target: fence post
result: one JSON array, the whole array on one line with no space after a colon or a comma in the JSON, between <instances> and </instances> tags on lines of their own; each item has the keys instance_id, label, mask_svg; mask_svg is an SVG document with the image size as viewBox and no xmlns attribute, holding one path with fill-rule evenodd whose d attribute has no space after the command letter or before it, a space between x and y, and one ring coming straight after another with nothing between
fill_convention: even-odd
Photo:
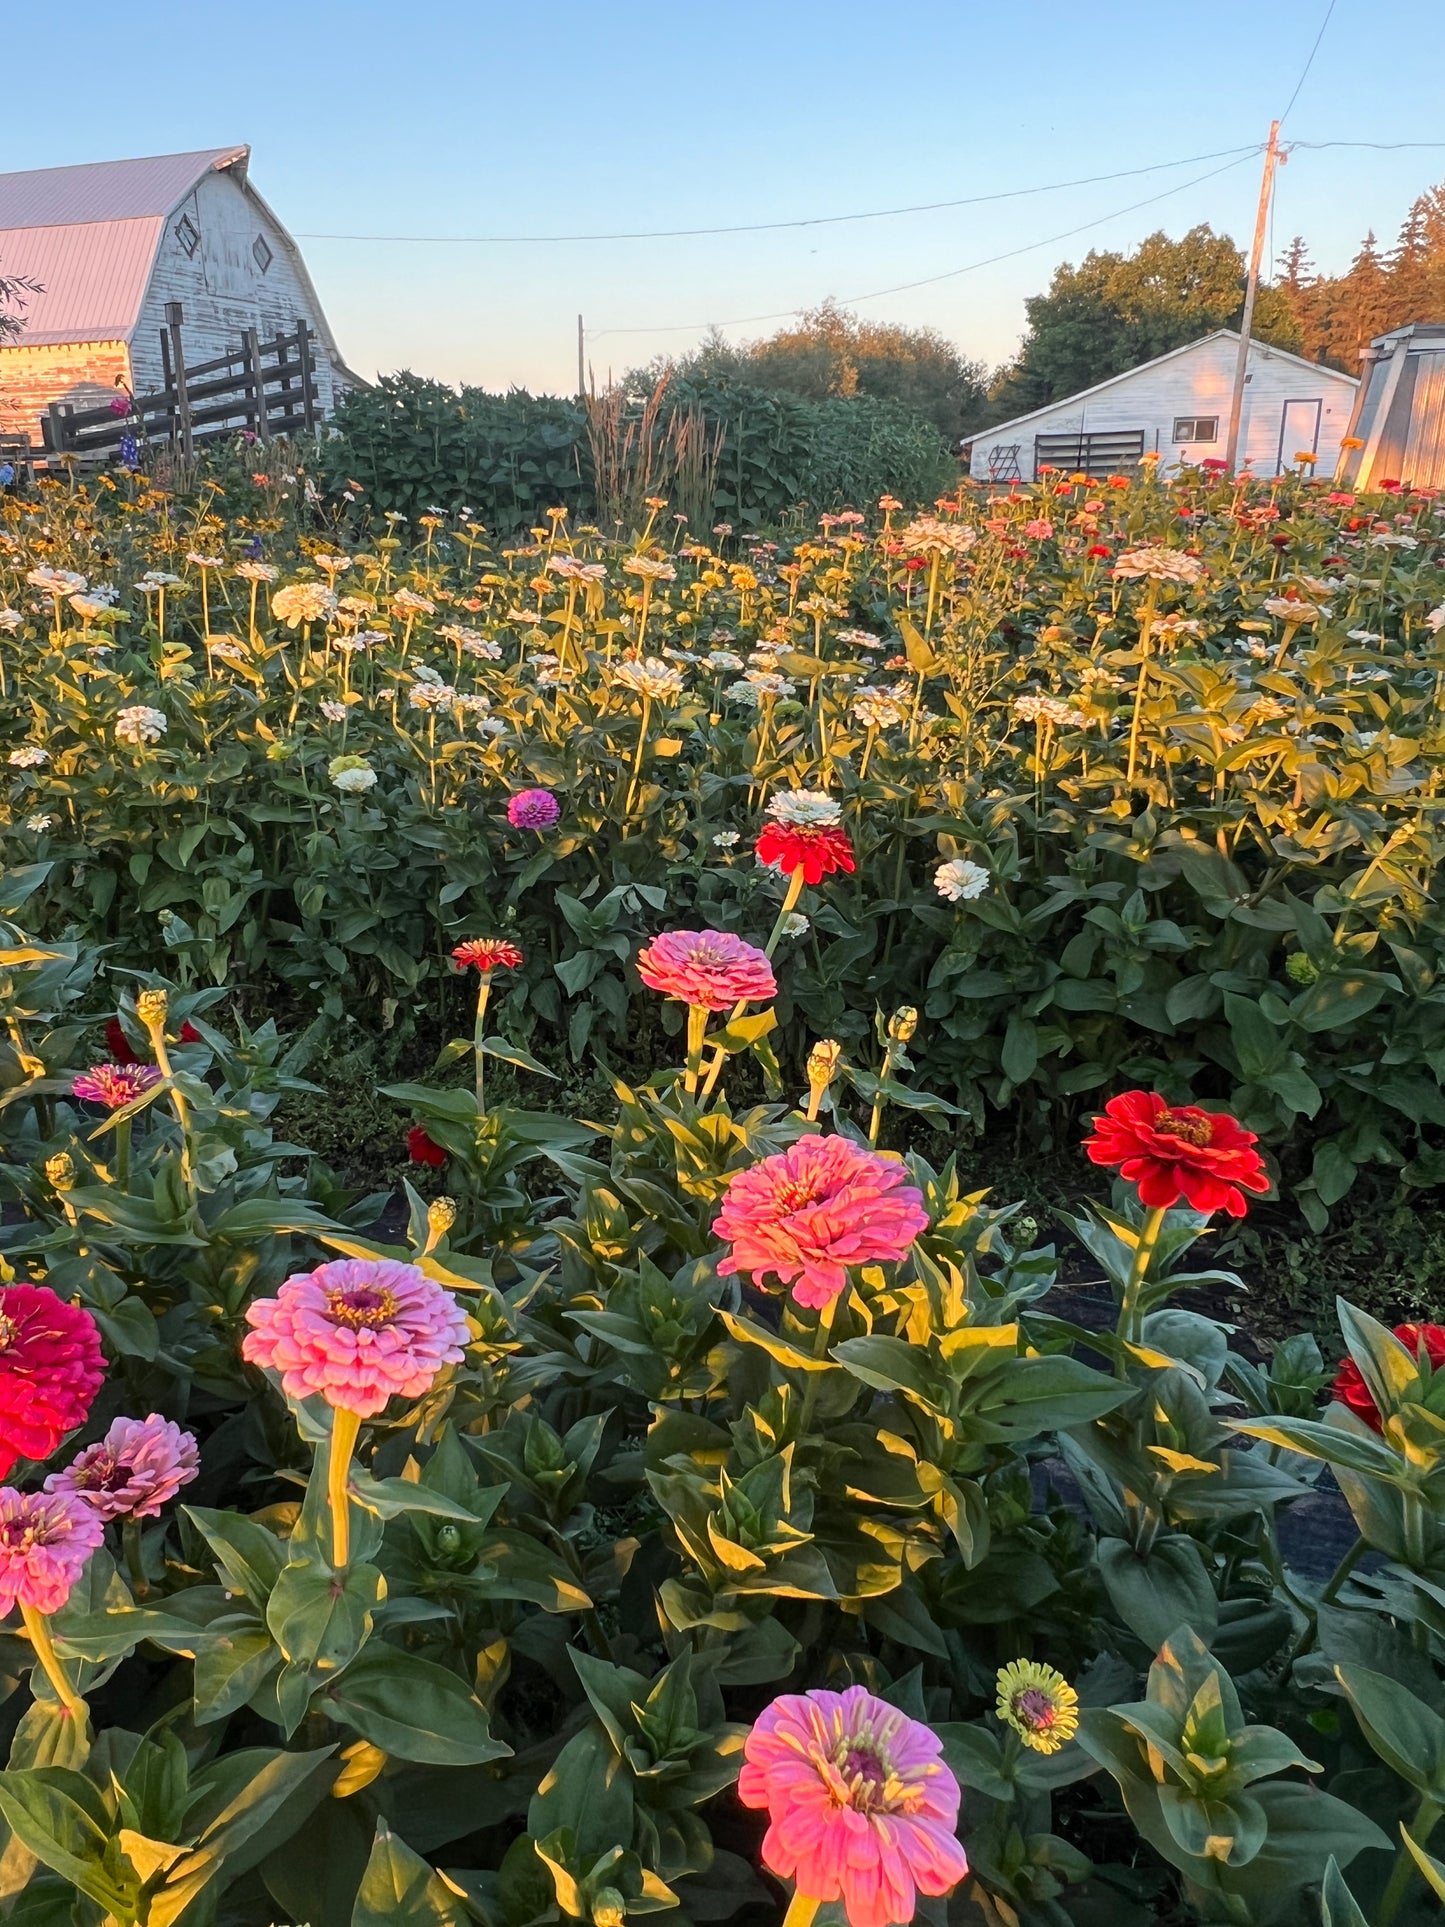
<instances>
[{"instance_id":1,"label":"fence post","mask_svg":"<svg viewBox=\"0 0 1445 1927\"><path fill-rule=\"evenodd\" d=\"M254 400L254 424L259 439L263 444L270 441L269 407L265 389L258 336L255 327L249 327L244 331L245 361Z\"/></svg>"},{"instance_id":2,"label":"fence post","mask_svg":"<svg viewBox=\"0 0 1445 1927\"><path fill-rule=\"evenodd\" d=\"M178 301L166 302L165 311L167 327L169 333L176 399L176 415L179 428L182 457L188 461L192 459L194 452L191 411L188 392L181 330L184 318L183 304Z\"/></svg>"},{"instance_id":3,"label":"fence post","mask_svg":"<svg viewBox=\"0 0 1445 1927\"><path fill-rule=\"evenodd\" d=\"M62 403L52 402L48 407L47 413L48 423L48 440L51 451L57 454L64 452L66 447L65 434L65 409Z\"/></svg>"},{"instance_id":4,"label":"fence post","mask_svg":"<svg viewBox=\"0 0 1445 1927\"><path fill-rule=\"evenodd\" d=\"M304 320L297 320L297 340L301 377L303 417L305 428L313 431L317 424L316 396L314 384L314 361L310 346L310 330Z\"/></svg>"}]
</instances>

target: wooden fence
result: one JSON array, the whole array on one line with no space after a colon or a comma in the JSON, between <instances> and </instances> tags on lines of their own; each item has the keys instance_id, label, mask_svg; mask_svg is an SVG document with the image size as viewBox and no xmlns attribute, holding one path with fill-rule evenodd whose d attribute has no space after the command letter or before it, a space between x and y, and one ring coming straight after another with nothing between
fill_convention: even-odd
<instances>
[{"instance_id":1,"label":"wooden fence","mask_svg":"<svg viewBox=\"0 0 1445 1927\"><path fill-rule=\"evenodd\" d=\"M168 304L167 328L161 331L163 387L152 393L128 397L124 414L108 404L80 409L64 403L51 404L43 424L45 456L72 455L98 462L113 459L127 440L133 441L142 460L146 449L162 445L189 459L198 444L247 430L264 443L279 435L295 435L315 429L321 417L312 331L303 320L290 332L261 343L254 328L245 331L240 346L211 360L186 367L182 354L180 303Z\"/></svg>"}]
</instances>

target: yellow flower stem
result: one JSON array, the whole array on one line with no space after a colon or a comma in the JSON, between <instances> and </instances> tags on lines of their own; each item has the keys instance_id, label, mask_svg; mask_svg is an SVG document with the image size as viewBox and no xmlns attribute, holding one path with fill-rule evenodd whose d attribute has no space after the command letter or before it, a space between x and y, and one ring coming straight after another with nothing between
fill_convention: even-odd
<instances>
[{"instance_id":1,"label":"yellow flower stem","mask_svg":"<svg viewBox=\"0 0 1445 1927\"><path fill-rule=\"evenodd\" d=\"M485 1018L491 986L490 972L481 971L474 1025L474 1077L476 1106L480 1114L484 1109L485 1054L483 1048L485 1033Z\"/></svg>"},{"instance_id":2,"label":"yellow flower stem","mask_svg":"<svg viewBox=\"0 0 1445 1927\"><path fill-rule=\"evenodd\" d=\"M1139 1294L1147 1278L1150 1265L1167 1213L1166 1207L1148 1209L1141 1227L1131 1269L1125 1285L1120 1310L1118 1331L1122 1344L1138 1344L1141 1335L1142 1321L1139 1310ZM1121 1377L1125 1375L1125 1361L1121 1345L1117 1371Z\"/></svg>"},{"instance_id":3,"label":"yellow flower stem","mask_svg":"<svg viewBox=\"0 0 1445 1927\"><path fill-rule=\"evenodd\" d=\"M837 1295L819 1310L812 1351L816 1360L825 1357L838 1303ZM807 1436L815 1407L820 1373L809 1372L807 1376L798 1435L800 1440Z\"/></svg>"},{"instance_id":4,"label":"yellow flower stem","mask_svg":"<svg viewBox=\"0 0 1445 1927\"><path fill-rule=\"evenodd\" d=\"M1151 580L1146 591L1140 617L1140 657L1134 709L1130 729L1126 781L1131 787L1134 781L1143 704L1148 676L1149 650L1157 593L1157 584Z\"/></svg>"},{"instance_id":5,"label":"yellow flower stem","mask_svg":"<svg viewBox=\"0 0 1445 1927\"><path fill-rule=\"evenodd\" d=\"M784 923L793 910L801 894L804 883L804 872L800 867L791 874L783 903L765 947L765 954L771 959L782 933ZM702 1089L703 1101L711 1096L727 1053L719 1048L715 1052ZM738 1021L746 1011L746 999L736 1004L728 1020L729 1025Z\"/></svg>"},{"instance_id":6,"label":"yellow flower stem","mask_svg":"<svg viewBox=\"0 0 1445 1927\"><path fill-rule=\"evenodd\" d=\"M688 1005L685 1089L688 1095L695 1095L701 1072L701 1060L709 1011L705 1004Z\"/></svg>"},{"instance_id":7,"label":"yellow flower stem","mask_svg":"<svg viewBox=\"0 0 1445 1927\"><path fill-rule=\"evenodd\" d=\"M182 1176L188 1191L193 1191L192 1174L191 1126L188 1102L181 1092L173 1086L169 1095L182 1136ZM157 1065L166 1080L173 1080L173 1071L168 1053L165 1035L165 1018L145 1024Z\"/></svg>"},{"instance_id":8,"label":"yellow flower stem","mask_svg":"<svg viewBox=\"0 0 1445 1927\"><path fill-rule=\"evenodd\" d=\"M349 1556L349 1501L347 1488L349 1467L360 1429L360 1415L344 1408L334 1408L328 1464L328 1499L332 1522L333 1567L340 1572L346 1568Z\"/></svg>"},{"instance_id":9,"label":"yellow flower stem","mask_svg":"<svg viewBox=\"0 0 1445 1927\"><path fill-rule=\"evenodd\" d=\"M35 1608L22 1604L20 1611L25 1630L32 1644L38 1661L57 1696L68 1712L73 1715L84 1710L85 1703L68 1679L50 1634L46 1617Z\"/></svg>"},{"instance_id":10,"label":"yellow flower stem","mask_svg":"<svg viewBox=\"0 0 1445 1927\"><path fill-rule=\"evenodd\" d=\"M631 812L644 754L651 707L650 698L644 695L642 701L642 711L638 738L624 808L624 818L630 819Z\"/></svg>"},{"instance_id":11,"label":"yellow flower stem","mask_svg":"<svg viewBox=\"0 0 1445 1927\"><path fill-rule=\"evenodd\" d=\"M820 1900L795 1891L783 1921L783 1927L809 1927L821 1904Z\"/></svg>"}]
</instances>

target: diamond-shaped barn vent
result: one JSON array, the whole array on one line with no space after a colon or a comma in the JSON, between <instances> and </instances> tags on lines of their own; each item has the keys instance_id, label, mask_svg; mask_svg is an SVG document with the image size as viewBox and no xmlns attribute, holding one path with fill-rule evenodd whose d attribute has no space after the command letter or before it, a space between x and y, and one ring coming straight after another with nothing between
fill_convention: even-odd
<instances>
[{"instance_id":1,"label":"diamond-shaped barn vent","mask_svg":"<svg viewBox=\"0 0 1445 1927\"><path fill-rule=\"evenodd\" d=\"M253 242L251 251L259 271L264 275L268 270L274 257L271 249L262 235L258 234Z\"/></svg>"},{"instance_id":2,"label":"diamond-shaped barn vent","mask_svg":"<svg viewBox=\"0 0 1445 1927\"><path fill-rule=\"evenodd\" d=\"M198 228L188 214L183 214L173 229L174 236L187 257L193 257L200 243L201 236Z\"/></svg>"}]
</instances>

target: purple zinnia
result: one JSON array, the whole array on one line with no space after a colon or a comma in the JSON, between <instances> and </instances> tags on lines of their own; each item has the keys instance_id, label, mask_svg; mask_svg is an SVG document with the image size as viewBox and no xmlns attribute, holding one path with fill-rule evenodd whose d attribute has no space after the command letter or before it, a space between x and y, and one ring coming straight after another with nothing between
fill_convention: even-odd
<instances>
[{"instance_id":1,"label":"purple zinnia","mask_svg":"<svg viewBox=\"0 0 1445 1927\"><path fill-rule=\"evenodd\" d=\"M119 1109L133 1102L162 1079L157 1067L143 1064L101 1063L76 1076L72 1085L73 1094L79 1099L102 1104L111 1110Z\"/></svg>"},{"instance_id":2,"label":"purple zinnia","mask_svg":"<svg viewBox=\"0 0 1445 1927\"><path fill-rule=\"evenodd\" d=\"M560 804L554 794L546 789L534 788L517 793L509 801L507 811L509 823L514 827L541 830L549 829L559 820L561 812Z\"/></svg>"},{"instance_id":3,"label":"purple zinnia","mask_svg":"<svg viewBox=\"0 0 1445 1927\"><path fill-rule=\"evenodd\" d=\"M44 1490L84 1501L103 1519L155 1517L180 1488L198 1476L199 1458L196 1439L173 1422L153 1413L143 1420L123 1416L114 1421L102 1440L83 1449L69 1467L48 1477Z\"/></svg>"}]
</instances>

